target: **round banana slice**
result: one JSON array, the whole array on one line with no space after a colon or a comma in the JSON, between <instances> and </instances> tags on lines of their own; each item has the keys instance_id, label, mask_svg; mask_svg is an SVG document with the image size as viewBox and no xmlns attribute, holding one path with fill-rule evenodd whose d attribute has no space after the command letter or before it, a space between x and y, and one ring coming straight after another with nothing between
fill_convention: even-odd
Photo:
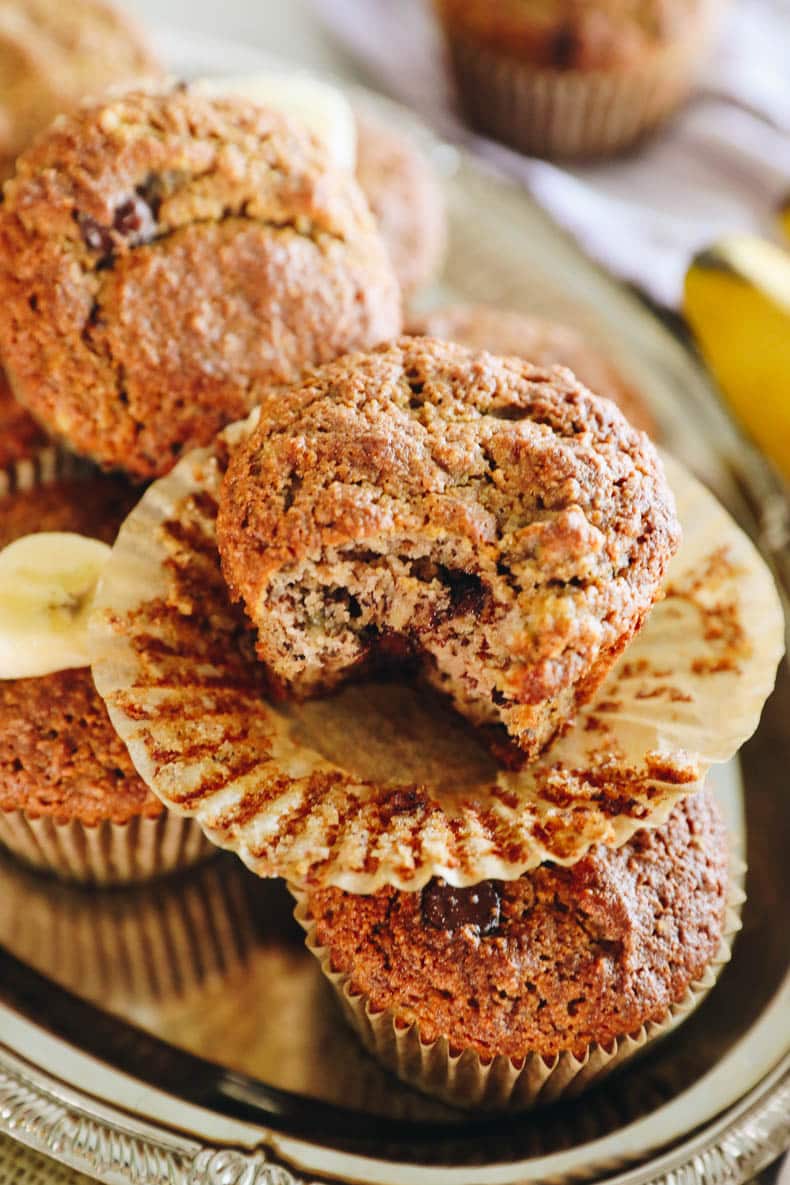
<instances>
[{"instance_id":1,"label":"round banana slice","mask_svg":"<svg viewBox=\"0 0 790 1185\"><path fill-rule=\"evenodd\" d=\"M271 71L238 77L201 78L192 85L197 92L212 96L233 95L245 98L260 105L270 107L301 120L326 146L336 164L353 171L356 161L356 126L352 109L348 101L338 89L313 77L302 74L285 74Z\"/></svg>"},{"instance_id":2,"label":"round banana slice","mask_svg":"<svg viewBox=\"0 0 790 1185\"><path fill-rule=\"evenodd\" d=\"M0 551L0 679L10 679L41 676L62 670L89 665L87 646L87 623L96 587L111 550L105 543L76 534L64 532L43 532L19 538Z\"/></svg>"}]
</instances>

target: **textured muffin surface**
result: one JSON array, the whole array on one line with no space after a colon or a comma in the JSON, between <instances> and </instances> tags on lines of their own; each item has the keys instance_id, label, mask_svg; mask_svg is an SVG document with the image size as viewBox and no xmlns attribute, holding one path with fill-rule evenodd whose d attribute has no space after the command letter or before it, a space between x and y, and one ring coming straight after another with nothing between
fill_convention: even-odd
<instances>
[{"instance_id":1,"label":"textured muffin surface","mask_svg":"<svg viewBox=\"0 0 790 1185\"><path fill-rule=\"evenodd\" d=\"M409 294L430 282L438 272L446 244L447 228L443 194L431 162L407 137L377 119L357 115L357 179L368 201L390 255L396 275L404 293Z\"/></svg>"},{"instance_id":2,"label":"textured muffin surface","mask_svg":"<svg viewBox=\"0 0 790 1185\"><path fill-rule=\"evenodd\" d=\"M665 1015L700 977L719 949L725 915L728 860L726 832L712 794L700 792L682 801L662 828L640 831L620 849L597 848L571 868L544 865L512 882L487 882L459 891L435 881L416 894L384 889L365 897L327 888L309 893L306 908L316 924L316 941L329 951L332 969L349 974L351 990L366 997L371 1011L388 1011L402 1024L415 1024L424 1043L445 1036L455 1050L472 1049L485 1059L501 1054L518 1060L533 1051L548 1058L566 1049L580 1056L593 1041L603 1045Z\"/></svg>"},{"instance_id":3,"label":"textured muffin surface","mask_svg":"<svg viewBox=\"0 0 790 1185\"><path fill-rule=\"evenodd\" d=\"M632 425L646 431L655 438L657 431L655 422L643 399L606 356L571 327L541 318L485 304L459 304L434 310L412 320L407 331L447 340L500 355L517 356L542 367L556 365L567 366L593 393L614 400Z\"/></svg>"},{"instance_id":4,"label":"textured muffin surface","mask_svg":"<svg viewBox=\"0 0 790 1185\"><path fill-rule=\"evenodd\" d=\"M332 166L323 147L305 131L278 115L238 99L209 99L178 89L167 94L134 93L86 107L58 121L20 159L0 213L0 298L3 302L0 346L16 394L54 434L102 463L145 477L168 471L181 451L206 442L224 423L242 416L257 402L256 386L294 381L308 364L325 362L350 349L370 346L400 330L400 292L368 206L352 177Z\"/></svg>"},{"instance_id":5,"label":"textured muffin surface","mask_svg":"<svg viewBox=\"0 0 790 1185\"><path fill-rule=\"evenodd\" d=\"M120 824L136 816L158 817L165 809L137 775L126 748L112 726L105 706L95 689L89 668L57 672L38 678L0 680L0 811L23 810L29 817L51 817L60 824L75 819L90 827L105 819ZM139 494L119 479L100 477L92 480L55 482L0 499L0 548L24 535L38 531L73 531L111 542Z\"/></svg>"},{"instance_id":6,"label":"textured muffin surface","mask_svg":"<svg viewBox=\"0 0 790 1185\"><path fill-rule=\"evenodd\" d=\"M258 630L258 653L288 691L302 696L324 692L384 657L416 658L422 675L476 725L503 725L527 755L535 755L599 683L651 608L680 535L673 504L659 459L646 437L632 429L613 405L592 395L563 369L543 369L429 339L407 338L366 355L350 356L316 372L284 400L264 401L258 426L232 457L223 487L216 532L226 580Z\"/></svg>"}]
</instances>

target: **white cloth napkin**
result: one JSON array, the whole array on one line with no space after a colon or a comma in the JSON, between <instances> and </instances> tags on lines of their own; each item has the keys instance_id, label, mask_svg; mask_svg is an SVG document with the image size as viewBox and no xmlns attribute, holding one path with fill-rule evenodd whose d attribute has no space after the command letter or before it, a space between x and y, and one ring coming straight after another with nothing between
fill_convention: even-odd
<instances>
[{"instance_id":1,"label":"white cloth napkin","mask_svg":"<svg viewBox=\"0 0 790 1185\"><path fill-rule=\"evenodd\" d=\"M442 63L440 35L431 17L429 0L312 0L315 10L331 30L364 65L377 86L414 108L446 137L462 142L496 166L523 181L538 201L606 267L645 290L658 302L675 307L680 301L684 273L694 253L725 233L752 230L773 235L775 206L790 188L790 0L738 0L729 11L722 37L705 70L697 96L675 120L634 154L600 164L562 167L521 155L471 133L456 116Z\"/></svg>"}]
</instances>

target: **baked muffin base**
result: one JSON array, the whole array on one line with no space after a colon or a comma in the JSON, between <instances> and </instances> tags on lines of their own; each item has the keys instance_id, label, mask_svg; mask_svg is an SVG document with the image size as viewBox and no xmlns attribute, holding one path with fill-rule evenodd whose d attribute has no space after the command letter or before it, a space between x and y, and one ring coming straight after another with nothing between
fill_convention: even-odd
<instances>
[{"instance_id":1,"label":"baked muffin base","mask_svg":"<svg viewBox=\"0 0 790 1185\"><path fill-rule=\"evenodd\" d=\"M334 990L344 1016L370 1054L409 1085L456 1107L489 1111L518 1111L576 1096L677 1028L706 998L730 958L735 937L741 926L740 914L745 897L743 889L746 867L741 858L731 851L726 905L719 948L705 970L660 1019L646 1022L633 1031L619 1035L608 1044L591 1043L582 1053L561 1052L549 1059L535 1052L519 1059L498 1055L487 1060L472 1049L454 1050L446 1037L424 1042L415 1023L407 1024L391 1011L373 1008L368 997L354 988L351 974L333 969L331 951L318 940L317 926L308 909L308 894L297 886L288 885L296 903L294 916L304 930L306 946L319 961L322 972Z\"/></svg>"},{"instance_id":2,"label":"baked muffin base","mask_svg":"<svg viewBox=\"0 0 790 1185\"><path fill-rule=\"evenodd\" d=\"M657 47L636 67L604 70L549 69L500 54L473 43L449 28L444 31L463 113L474 128L525 153L540 156L581 159L611 155L633 146L678 108L693 88L695 70L707 47L715 17L722 5L716 0L708 0L702 6L695 25L686 31L682 40Z\"/></svg>"}]
</instances>

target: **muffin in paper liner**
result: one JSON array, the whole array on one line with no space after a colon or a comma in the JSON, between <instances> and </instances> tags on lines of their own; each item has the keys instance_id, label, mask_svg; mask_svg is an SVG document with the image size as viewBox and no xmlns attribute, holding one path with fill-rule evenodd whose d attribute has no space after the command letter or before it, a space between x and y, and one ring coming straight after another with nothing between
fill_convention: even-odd
<instances>
[{"instance_id":1,"label":"muffin in paper liner","mask_svg":"<svg viewBox=\"0 0 790 1185\"><path fill-rule=\"evenodd\" d=\"M22 810L0 811L0 843L31 867L67 880L106 886L137 882L185 868L214 854L216 850L192 820L165 811L156 817L136 816L124 824L103 820L92 825L73 819L64 823L48 817L34 817Z\"/></svg>"},{"instance_id":2,"label":"muffin in paper liner","mask_svg":"<svg viewBox=\"0 0 790 1185\"><path fill-rule=\"evenodd\" d=\"M130 812L123 821L94 817L89 820L69 816L68 810L43 811L26 807L0 808L0 843L30 867L70 881L106 885L140 881L186 867L216 852L196 823L148 803L146 811ZM46 517L58 509L51 504L61 481L69 482L65 489L73 493L75 481L89 490L91 478L101 483L101 496L108 499L108 515L123 516L136 492L126 494L113 486L113 479L98 475L97 471L53 446L0 472L0 521L3 515L4 499L10 501L46 488ZM84 506L78 507L74 530L92 518ZM68 529L70 523L58 521L58 529ZM59 688L52 686L52 694L57 696ZM6 537L0 523L0 536ZM44 529L53 529L49 522Z\"/></svg>"},{"instance_id":3,"label":"muffin in paper liner","mask_svg":"<svg viewBox=\"0 0 790 1185\"><path fill-rule=\"evenodd\" d=\"M577 1096L682 1024L708 995L731 956L734 939L741 926L746 864L731 848L728 875L728 890L720 944L703 973L661 1019L650 1021L604 1045L592 1042L581 1056L562 1051L549 1060L535 1052L517 1060L500 1054L487 1061L472 1049L454 1050L446 1036L424 1043L415 1022L407 1025L388 1010L373 1010L367 997L354 989L350 974L332 969L330 951L319 943L304 889L288 884L296 903L293 915L305 931L305 945L318 960L322 971L332 987L347 1022L372 1056L407 1084L452 1106L481 1111L518 1111Z\"/></svg>"},{"instance_id":4,"label":"muffin in paper liner","mask_svg":"<svg viewBox=\"0 0 790 1185\"><path fill-rule=\"evenodd\" d=\"M49 439L33 418L15 399L6 373L0 368L0 497L13 492L28 490L51 481L76 475L84 468L84 463Z\"/></svg>"},{"instance_id":5,"label":"muffin in paper liner","mask_svg":"<svg viewBox=\"0 0 790 1185\"><path fill-rule=\"evenodd\" d=\"M674 462L666 462L686 537L670 568L666 596L577 722L536 761L518 771L499 768L464 726L433 702L398 684L356 685L327 698L295 704L268 696L266 669L255 660L249 627L240 610L231 606L219 564L215 535L217 498L230 449L251 430L254 417L221 433L212 446L186 456L170 475L154 484L122 528L97 594L91 632L95 682L142 778L171 810L196 818L212 841L236 852L256 874L367 893L387 884L406 890L419 888L438 875L457 887L488 879L511 879L545 861L572 865L594 844L623 845L639 828L662 825L679 799L699 788L711 764L728 760L756 726L783 650L783 618L773 580L753 545L710 494Z\"/></svg>"},{"instance_id":6,"label":"muffin in paper liner","mask_svg":"<svg viewBox=\"0 0 790 1185\"><path fill-rule=\"evenodd\" d=\"M691 27L673 41L655 47L630 67L603 69L551 69L500 53L472 41L446 23L444 31L462 110L470 123L480 131L528 154L562 158L606 156L626 149L656 127L682 103L692 90L696 71L707 50L717 15L722 9L721 0L706 0Z\"/></svg>"}]
</instances>

